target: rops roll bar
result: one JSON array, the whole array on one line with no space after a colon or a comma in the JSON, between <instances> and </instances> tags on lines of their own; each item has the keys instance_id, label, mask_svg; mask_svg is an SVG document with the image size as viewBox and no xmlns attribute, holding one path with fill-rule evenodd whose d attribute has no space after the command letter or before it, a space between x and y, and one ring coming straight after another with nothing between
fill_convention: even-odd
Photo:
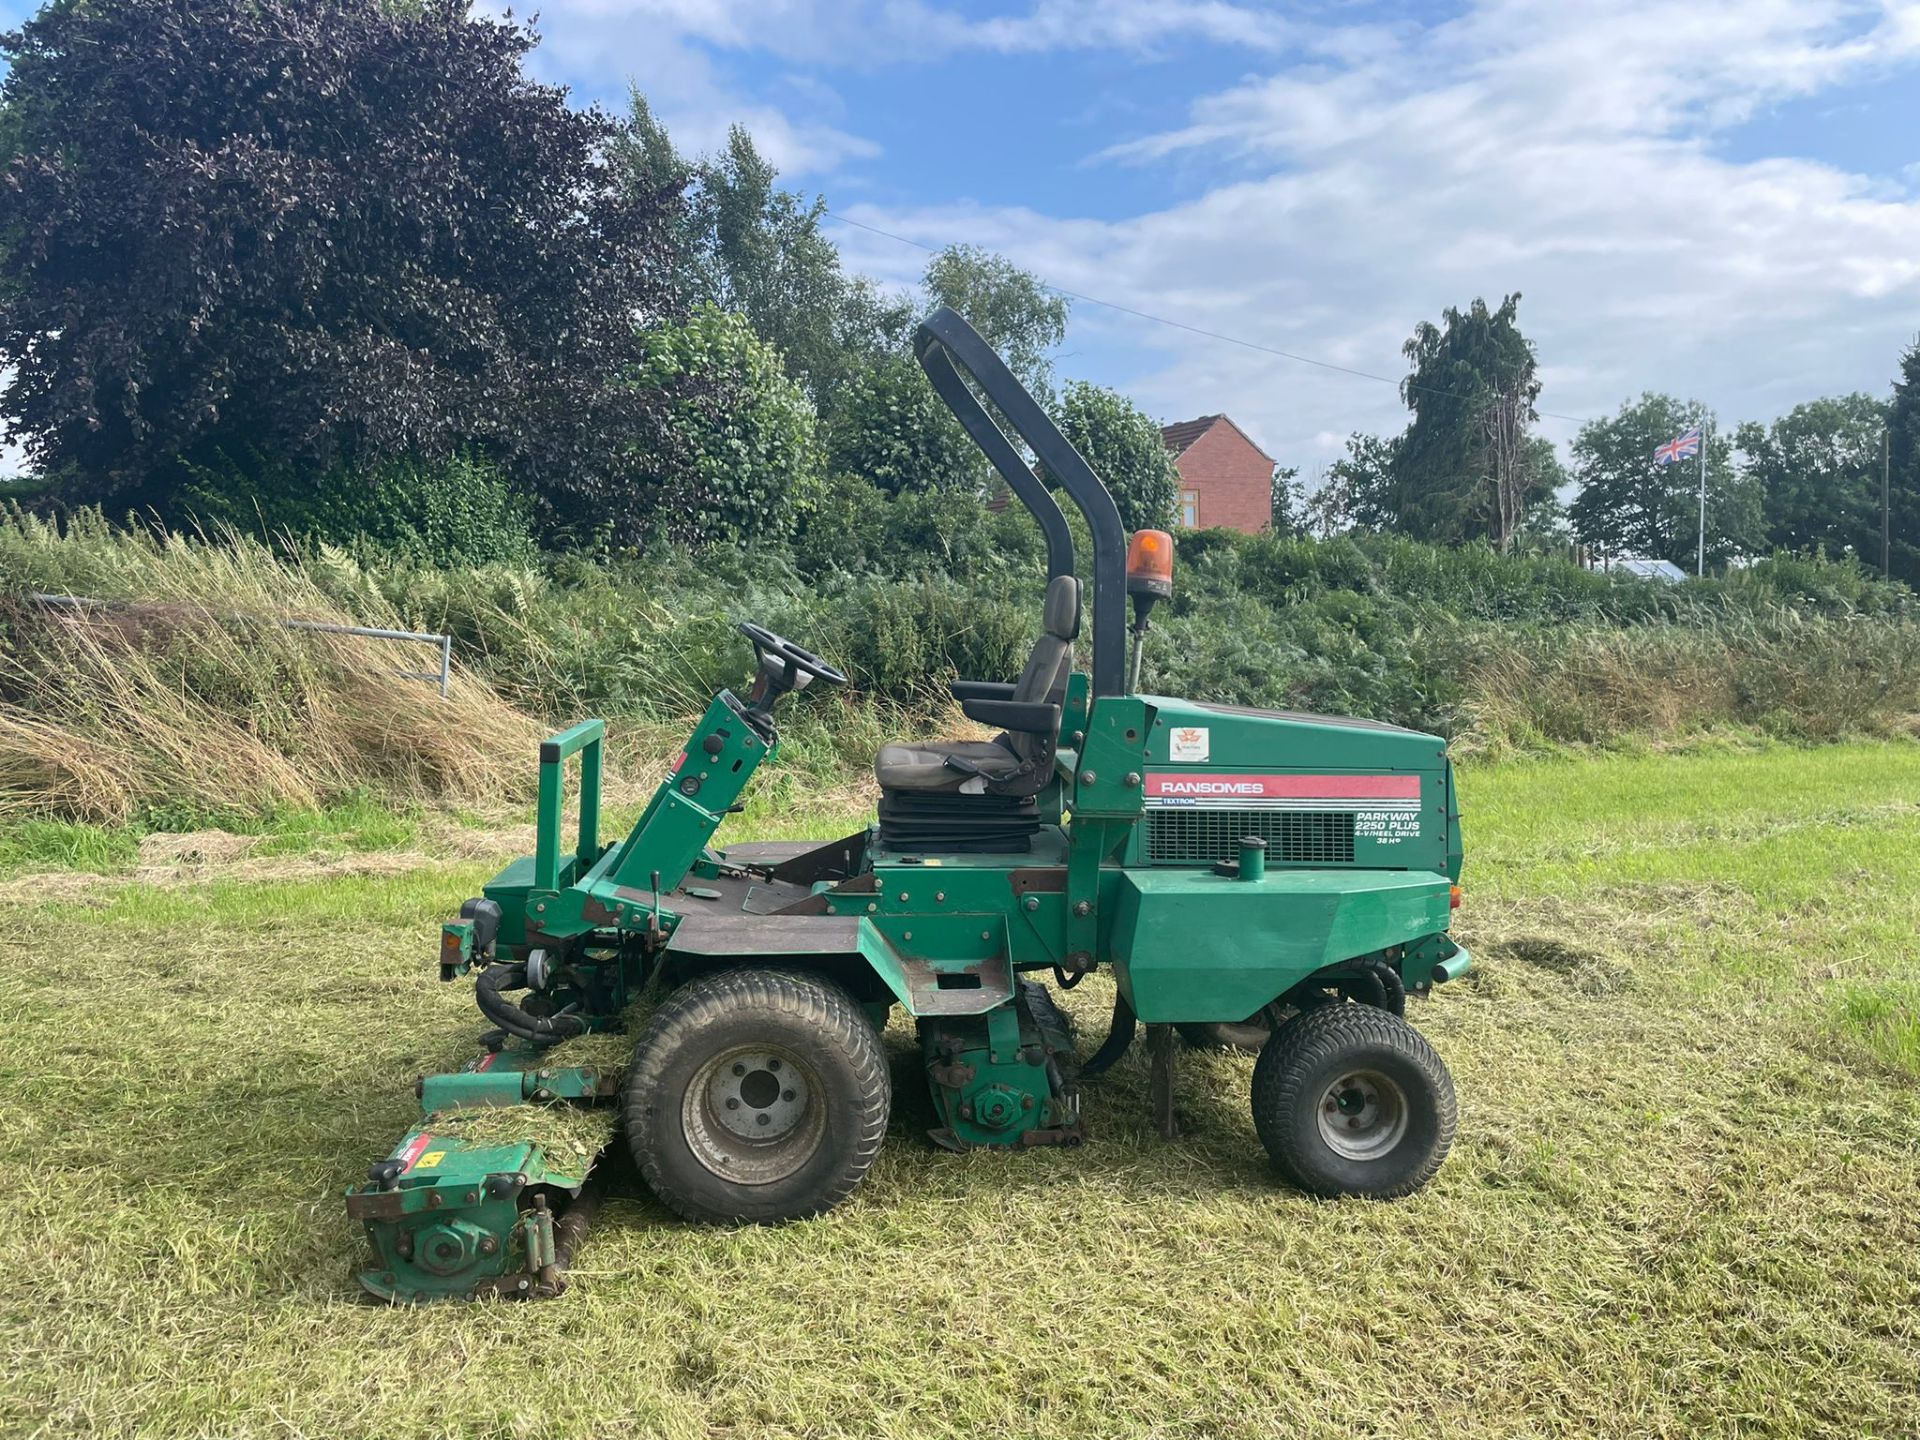
<instances>
[{"instance_id":1,"label":"rops roll bar","mask_svg":"<svg viewBox=\"0 0 1920 1440\"><path fill-rule=\"evenodd\" d=\"M914 352L938 394L1039 524L1048 545L1049 577L1074 573L1074 546L1065 519L1055 500L962 378L971 379L1030 449L1046 472L1065 488L1089 525L1094 553L1091 689L1093 696L1125 694L1125 533L1115 504L1106 487L1012 373L970 325L949 307L941 306L924 319L915 332Z\"/></svg>"}]
</instances>

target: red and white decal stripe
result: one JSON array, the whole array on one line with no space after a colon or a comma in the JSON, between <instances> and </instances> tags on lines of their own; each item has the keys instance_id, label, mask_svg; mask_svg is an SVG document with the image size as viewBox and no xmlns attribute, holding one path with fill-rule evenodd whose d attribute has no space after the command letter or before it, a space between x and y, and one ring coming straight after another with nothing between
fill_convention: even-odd
<instances>
[{"instance_id":1,"label":"red and white decal stripe","mask_svg":"<svg viewBox=\"0 0 1920 1440\"><path fill-rule=\"evenodd\" d=\"M1248 773L1203 773L1191 771L1146 773L1144 798L1148 807L1197 807L1327 811L1415 811L1420 806L1420 778L1416 775L1323 775Z\"/></svg>"},{"instance_id":2,"label":"red and white decal stripe","mask_svg":"<svg viewBox=\"0 0 1920 1440\"><path fill-rule=\"evenodd\" d=\"M430 1134L421 1134L413 1139L397 1157L402 1163L401 1174L408 1172L427 1149L433 1138Z\"/></svg>"}]
</instances>

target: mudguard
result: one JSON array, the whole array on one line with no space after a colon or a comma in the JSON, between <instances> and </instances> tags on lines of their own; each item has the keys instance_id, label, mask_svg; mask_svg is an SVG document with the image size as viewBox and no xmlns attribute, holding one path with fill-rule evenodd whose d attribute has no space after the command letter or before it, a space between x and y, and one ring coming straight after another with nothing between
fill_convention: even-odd
<instances>
[{"instance_id":1,"label":"mudguard","mask_svg":"<svg viewBox=\"0 0 1920 1440\"><path fill-rule=\"evenodd\" d=\"M1141 1022L1228 1022L1244 1019L1317 970L1353 957L1444 931L1449 921L1451 881L1439 872L1278 870L1255 883L1197 868L1124 871L1119 886L1111 940L1116 980Z\"/></svg>"}]
</instances>

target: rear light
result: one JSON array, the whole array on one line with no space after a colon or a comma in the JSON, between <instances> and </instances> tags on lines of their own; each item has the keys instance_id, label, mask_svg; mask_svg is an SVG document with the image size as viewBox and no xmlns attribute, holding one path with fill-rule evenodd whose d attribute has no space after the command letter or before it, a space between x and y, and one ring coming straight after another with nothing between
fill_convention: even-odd
<instances>
[{"instance_id":1,"label":"rear light","mask_svg":"<svg viewBox=\"0 0 1920 1440\"><path fill-rule=\"evenodd\" d=\"M1450 887L1450 910L1456 910L1460 908L1462 903L1462 887L1456 884Z\"/></svg>"}]
</instances>

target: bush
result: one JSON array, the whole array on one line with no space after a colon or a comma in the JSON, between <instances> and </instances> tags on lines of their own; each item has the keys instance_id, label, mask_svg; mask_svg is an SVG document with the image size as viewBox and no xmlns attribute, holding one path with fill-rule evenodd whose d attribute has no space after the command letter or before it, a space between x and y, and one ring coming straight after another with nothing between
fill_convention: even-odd
<instances>
[{"instance_id":1,"label":"bush","mask_svg":"<svg viewBox=\"0 0 1920 1440\"><path fill-rule=\"evenodd\" d=\"M323 802L364 781L384 795L519 793L533 720L564 724L594 713L626 718L666 745L719 687L745 684L752 658L735 626L749 617L820 652L849 671L851 696L814 688L796 699L784 723L811 784L866 761L875 738L948 724L946 686L953 678L1014 679L1037 630L1043 577L1040 541L1023 515L994 515L960 496L886 497L862 480L831 483L802 540L843 506L846 520L795 557L780 547L657 550L604 563L581 557L443 567L362 548L316 547L295 565L245 536L209 542L113 530L96 512L76 511L64 533L13 508L0 525L0 573L7 593L36 589L161 602L171 625L70 626L17 603L0 617L0 653L13 657L0 688L0 809L92 822L163 804L210 809ZM1770 562L1730 581L1674 586L1597 576L1566 563L1372 538L1329 542L1218 533L1181 537L1177 600L1156 612L1142 688L1233 704L1360 715L1440 733L1474 749L1511 750L1687 735L1724 725L1804 741L1909 730L1920 711L1920 622L1904 589L1819 560ZM344 653L293 638L264 619L289 610L450 633L468 673L450 712L428 686L393 679L391 654Z\"/></svg>"},{"instance_id":2,"label":"bush","mask_svg":"<svg viewBox=\"0 0 1920 1440\"><path fill-rule=\"evenodd\" d=\"M795 546L796 565L811 579L835 572L913 577L931 572L966 579L994 576L1032 580L1036 587L1044 570L1044 546L1037 527L1023 509L1011 505L997 512L983 505L977 495L948 491L908 492L894 497L858 477L839 475L828 481L813 514L807 517Z\"/></svg>"},{"instance_id":3,"label":"bush","mask_svg":"<svg viewBox=\"0 0 1920 1440\"><path fill-rule=\"evenodd\" d=\"M603 159L621 127L525 73L535 34L518 20L470 13L467 6L358 0L118 0L109 4L49 4L2 38L8 183L0 191L1 408L37 465L66 477L75 497L164 502L178 461L251 445L325 475L338 459L362 466L479 445L560 504L605 502L610 434L652 436L657 413L607 403L608 380L637 352L633 315L667 309L664 261L681 202L672 190L626 188Z\"/></svg>"},{"instance_id":4,"label":"bush","mask_svg":"<svg viewBox=\"0 0 1920 1440\"><path fill-rule=\"evenodd\" d=\"M989 470L986 461L912 359L887 355L861 372L835 401L825 438L830 471L857 476L889 494L926 490L951 490L977 496L988 482Z\"/></svg>"},{"instance_id":5,"label":"bush","mask_svg":"<svg viewBox=\"0 0 1920 1440\"><path fill-rule=\"evenodd\" d=\"M250 453L238 461L223 454L208 465L192 467L178 503L184 515L203 526L340 546L371 546L397 559L438 566L531 563L535 558L530 505L498 468L467 453L442 461L400 460L360 473L337 467L311 476L298 466Z\"/></svg>"},{"instance_id":6,"label":"bush","mask_svg":"<svg viewBox=\"0 0 1920 1440\"><path fill-rule=\"evenodd\" d=\"M670 422L683 436L686 460L667 474L648 477L653 488L643 508L651 535L694 546L787 536L796 511L812 506L816 486L815 419L811 403L784 370L779 353L756 336L747 318L705 303L684 324L663 326L645 334L646 355L635 386L676 397Z\"/></svg>"}]
</instances>

